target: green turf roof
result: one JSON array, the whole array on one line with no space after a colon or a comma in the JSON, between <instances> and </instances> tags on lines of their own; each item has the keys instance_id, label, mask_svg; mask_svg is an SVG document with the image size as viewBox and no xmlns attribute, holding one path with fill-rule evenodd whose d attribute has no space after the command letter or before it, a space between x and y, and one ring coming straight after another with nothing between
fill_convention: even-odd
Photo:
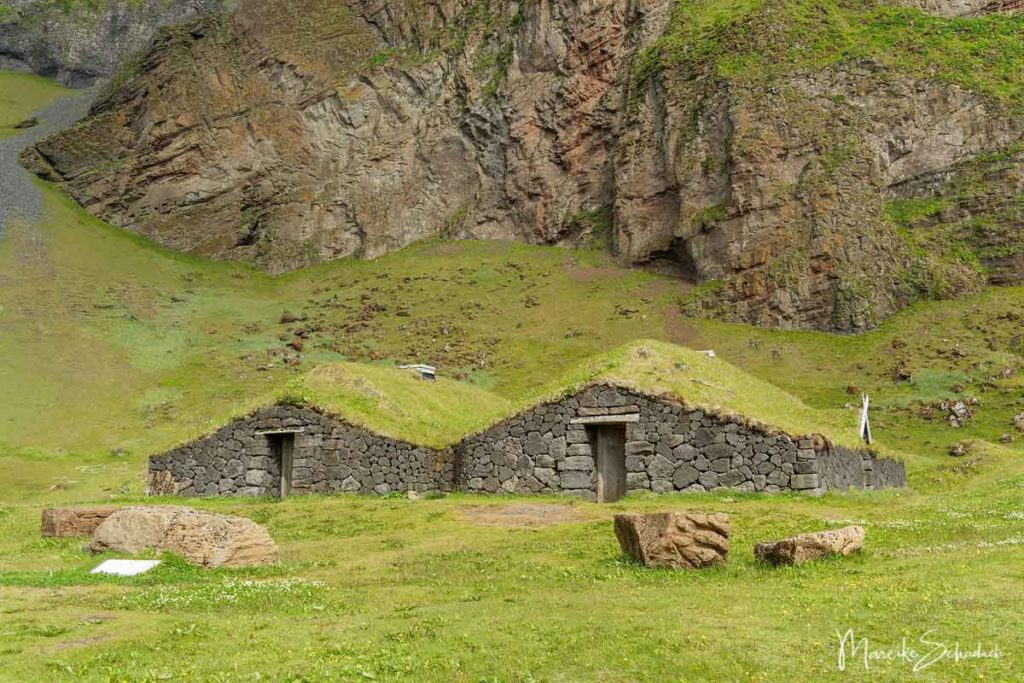
<instances>
[{"instance_id":1,"label":"green turf roof","mask_svg":"<svg viewBox=\"0 0 1024 683\"><path fill-rule=\"evenodd\" d=\"M595 356L515 402L468 383L440 376L434 383L420 379L417 373L385 365L344 362L321 365L292 381L285 389L237 407L227 419L243 417L274 404L288 404L314 409L387 437L433 448L444 448L541 403L556 401L596 384L611 384L653 396L670 396L690 407L719 415L737 417L750 424L795 435L820 434L836 443L857 447L856 410L814 410L778 387L749 375L732 364L699 351L659 341L641 340Z\"/></svg>"},{"instance_id":2,"label":"green turf roof","mask_svg":"<svg viewBox=\"0 0 1024 683\"><path fill-rule=\"evenodd\" d=\"M292 382L285 391L275 395L275 401L315 408L385 436L435 448L442 448L457 442L466 435L496 422L513 412L513 405L506 399L468 383L442 377L433 382L421 380L416 372L380 365L353 363L336 363L320 366Z\"/></svg>"},{"instance_id":3,"label":"green turf roof","mask_svg":"<svg viewBox=\"0 0 1024 683\"><path fill-rule=\"evenodd\" d=\"M296 380L273 400L317 409L389 437L436 448L449 446L539 403L558 400L594 384L609 383L654 396L671 395L687 405L723 415L734 415L752 423L798 435L821 434L836 442L856 445L856 412L847 410L815 410L773 385L753 377L725 361L694 350L662 342L641 340L592 358L519 401L511 401L467 383L441 377L435 382L421 381L414 372L378 365L339 363L321 366Z\"/></svg>"},{"instance_id":4,"label":"green turf roof","mask_svg":"<svg viewBox=\"0 0 1024 683\"><path fill-rule=\"evenodd\" d=\"M821 434L836 443L857 446L857 412L843 409L825 410L812 409L794 396L767 382L756 378L721 358L711 357L704 352L656 340L640 340L589 359L533 396L529 402L534 403L568 395L594 383L609 383L654 396L671 395L690 407L703 409L714 414L735 416L751 423L797 435Z\"/></svg>"}]
</instances>

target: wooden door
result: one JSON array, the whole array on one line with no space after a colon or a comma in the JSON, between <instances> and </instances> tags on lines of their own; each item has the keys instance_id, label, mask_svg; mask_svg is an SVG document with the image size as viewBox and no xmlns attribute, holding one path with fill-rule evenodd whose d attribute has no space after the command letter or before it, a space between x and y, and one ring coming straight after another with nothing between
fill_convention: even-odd
<instances>
[{"instance_id":1,"label":"wooden door","mask_svg":"<svg viewBox=\"0 0 1024 683\"><path fill-rule=\"evenodd\" d=\"M280 496L282 499L286 497L290 494L292 483L293 457L295 434L286 434L281 436L281 485Z\"/></svg>"},{"instance_id":2,"label":"wooden door","mask_svg":"<svg viewBox=\"0 0 1024 683\"><path fill-rule=\"evenodd\" d=\"M600 426L596 430L597 502L613 502L624 496L626 492L625 443L625 426Z\"/></svg>"}]
</instances>

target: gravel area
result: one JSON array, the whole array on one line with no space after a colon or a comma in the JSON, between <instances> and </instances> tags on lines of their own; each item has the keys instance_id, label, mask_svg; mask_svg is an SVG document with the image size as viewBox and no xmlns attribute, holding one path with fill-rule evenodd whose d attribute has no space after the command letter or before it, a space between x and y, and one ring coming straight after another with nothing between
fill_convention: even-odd
<instances>
[{"instance_id":1,"label":"gravel area","mask_svg":"<svg viewBox=\"0 0 1024 683\"><path fill-rule=\"evenodd\" d=\"M80 91L62 98L35 114L39 120L39 124L16 135L0 141L0 236L4 235L3 228L9 218L19 216L37 224L42 218L42 195L32 180L32 175L19 165L18 156L23 149L49 135L70 127L87 114L97 91L93 88Z\"/></svg>"}]
</instances>

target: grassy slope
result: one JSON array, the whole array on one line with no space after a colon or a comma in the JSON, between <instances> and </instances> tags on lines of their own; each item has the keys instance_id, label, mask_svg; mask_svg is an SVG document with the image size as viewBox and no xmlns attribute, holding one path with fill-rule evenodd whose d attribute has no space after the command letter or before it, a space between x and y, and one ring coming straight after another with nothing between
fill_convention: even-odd
<instances>
[{"instance_id":1,"label":"grassy slope","mask_svg":"<svg viewBox=\"0 0 1024 683\"><path fill-rule=\"evenodd\" d=\"M843 61L871 59L914 77L947 81L1006 102L1016 112L1024 108L1024 51L1018 38L1024 28L1024 17L1012 13L948 19L916 9L864 0L835 1L825 0L679 0L669 29L638 63L639 75L659 67L683 77L693 77L693 70L710 65L715 76L762 84L766 81L798 72L820 69Z\"/></svg>"},{"instance_id":2,"label":"grassy slope","mask_svg":"<svg viewBox=\"0 0 1024 683\"><path fill-rule=\"evenodd\" d=\"M65 90L49 80L34 75L14 72L0 71L0 140L18 132L12 127L26 119Z\"/></svg>"},{"instance_id":3,"label":"grassy slope","mask_svg":"<svg viewBox=\"0 0 1024 683\"><path fill-rule=\"evenodd\" d=\"M424 244L373 262L341 262L274 279L238 265L210 264L161 250L87 217L54 192L44 188L48 216L42 228L13 224L0 246L0 271L6 276L0 294L5 323L0 327L1 381L20 390L0 394L0 441L11 450L103 456L115 448L136 458L217 425L317 363L346 359L433 362L446 375L465 377L506 397L516 397L582 358L637 337L660 334L660 312L672 299L674 285L644 274L610 268L602 256L495 243ZM285 310L303 321L281 324ZM302 355L287 346L302 338ZM620 314L616 307L642 309Z\"/></svg>"},{"instance_id":4,"label":"grassy slope","mask_svg":"<svg viewBox=\"0 0 1024 683\"><path fill-rule=\"evenodd\" d=\"M1024 656L1019 600L1023 462L1020 447L980 443L972 457L952 460L944 451L962 437L994 442L1022 407L1020 374L1003 379L1000 370L1021 366L1021 289L992 290L967 301L917 306L861 338L766 330L680 318L673 283L610 267L599 255L498 244L426 244L372 263L340 263L274 280L239 266L212 264L169 253L98 223L47 189L48 218L42 227L14 225L0 247L0 441L9 444L0 462L0 679L151 680L168 678L262 680L780 680L907 680L907 666L884 661L840 674L835 667L836 629L853 628L883 647L935 627L944 641L999 643L1002 660L936 665L915 678L1013 680ZM138 499L144 453L202 429L261 395L286 387L303 369L338 359L431 361L517 404L605 373L641 387L666 373L724 406L798 413L801 405L759 381L734 395L714 388L736 384L731 366L645 340L648 358L613 347L642 337L667 339L717 351L720 357L842 421L850 385L871 392L878 406L875 429L883 444L910 453L911 491L810 498L729 494L633 497L613 506L571 505L583 520L537 530L483 526L471 517L479 505L495 511L508 501L454 496L438 501L351 498L195 502L202 507L247 515L267 525L283 549L280 566L249 572L202 572L173 564L140 581L95 579L79 542L38 539L38 512L43 505ZM733 516L733 558L727 570L688 574L646 572L620 560L609 517L613 511L676 508L722 510ZM866 523L870 544L857 559L771 571L752 562L753 541L852 521ZM954 395L954 383L982 400L976 420L962 431L919 418L914 404ZM913 381L894 381L895 366L910 368ZM281 324L284 309L307 321ZM285 344L303 338L302 358ZM602 350L608 354L578 367L580 360Z\"/></svg>"}]
</instances>

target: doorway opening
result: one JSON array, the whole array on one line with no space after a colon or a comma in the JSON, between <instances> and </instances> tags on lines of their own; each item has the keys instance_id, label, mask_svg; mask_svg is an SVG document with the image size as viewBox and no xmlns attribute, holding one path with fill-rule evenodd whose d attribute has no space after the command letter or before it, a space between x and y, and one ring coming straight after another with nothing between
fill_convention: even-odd
<instances>
[{"instance_id":1,"label":"doorway opening","mask_svg":"<svg viewBox=\"0 0 1024 683\"><path fill-rule=\"evenodd\" d=\"M295 437L295 433L274 433L267 435L270 446L271 456L279 466L280 477L277 495L282 499L286 498L291 492L293 463L293 457Z\"/></svg>"},{"instance_id":2,"label":"doorway opening","mask_svg":"<svg viewBox=\"0 0 1024 683\"><path fill-rule=\"evenodd\" d=\"M625 459L626 427L622 424L611 424L590 427L590 438L595 456L595 462L597 470L597 502L606 503L617 501L625 495L627 490Z\"/></svg>"}]
</instances>

